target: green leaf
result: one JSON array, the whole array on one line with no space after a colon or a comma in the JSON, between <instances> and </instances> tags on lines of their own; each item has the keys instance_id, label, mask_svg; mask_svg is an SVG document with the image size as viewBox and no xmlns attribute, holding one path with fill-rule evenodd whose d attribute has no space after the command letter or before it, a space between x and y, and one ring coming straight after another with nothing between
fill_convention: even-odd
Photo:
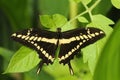
<instances>
[{"instance_id":1,"label":"green leaf","mask_svg":"<svg viewBox=\"0 0 120 80\"><path fill-rule=\"evenodd\" d=\"M81 0L72 0L77 3L81 2Z\"/></svg>"},{"instance_id":2,"label":"green leaf","mask_svg":"<svg viewBox=\"0 0 120 80\"><path fill-rule=\"evenodd\" d=\"M89 26L99 28L103 30L105 32L106 36L106 37L101 40L100 40L93 44L82 49L83 53L83 56L84 62L88 62L88 65L92 74L94 74L94 70L95 70L96 63L101 52L104 46L112 31L112 28L108 25L113 24L114 24L114 22L107 18L101 15L95 15L91 18L93 18L92 22L87 25L87 26L91 27Z\"/></svg>"},{"instance_id":3,"label":"green leaf","mask_svg":"<svg viewBox=\"0 0 120 80\"><path fill-rule=\"evenodd\" d=\"M63 15L57 14L55 14L51 16L49 15L44 15L40 16L40 20L42 25L48 28L55 29L58 27L62 27L67 21L67 17L66 19Z\"/></svg>"},{"instance_id":4,"label":"green leaf","mask_svg":"<svg viewBox=\"0 0 120 80\"><path fill-rule=\"evenodd\" d=\"M115 7L119 9L120 9L120 0L111 0L111 2L113 5Z\"/></svg>"},{"instance_id":5,"label":"green leaf","mask_svg":"<svg viewBox=\"0 0 120 80\"><path fill-rule=\"evenodd\" d=\"M21 47L15 54L10 61L10 62L6 71L4 72L6 73L21 72L29 71L29 70L33 68L39 63L40 59L38 57L37 53L34 51L26 47Z\"/></svg>"},{"instance_id":6,"label":"green leaf","mask_svg":"<svg viewBox=\"0 0 120 80\"><path fill-rule=\"evenodd\" d=\"M75 28L76 27L72 26L72 23L71 25L68 21L64 26L61 27L63 32L64 31L70 30Z\"/></svg>"},{"instance_id":7,"label":"green leaf","mask_svg":"<svg viewBox=\"0 0 120 80\"><path fill-rule=\"evenodd\" d=\"M96 26L100 27L104 27L114 24L114 22L108 18L100 14L96 14L98 15L93 15L92 18L92 22L86 26L93 26L93 27L95 26L98 27Z\"/></svg>"},{"instance_id":8,"label":"green leaf","mask_svg":"<svg viewBox=\"0 0 120 80\"><path fill-rule=\"evenodd\" d=\"M106 34L106 38L108 38L112 31L112 30L111 26L108 26L114 24L114 22L108 18L100 14L96 15L93 15L92 18L92 22L87 25L87 27L96 27L102 29ZM106 40L105 39L105 41L106 41Z\"/></svg>"},{"instance_id":9,"label":"green leaf","mask_svg":"<svg viewBox=\"0 0 120 80\"><path fill-rule=\"evenodd\" d=\"M93 75L94 72L94 67L95 69L97 55L99 51L96 50L98 49L97 45L101 46L99 45L101 44L95 43L93 44L88 46L82 49L83 53L83 57L84 63L87 63L88 61L88 65L90 70Z\"/></svg>"},{"instance_id":10,"label":"green leaf","mask_svg":"<svg viewBox=\"0 0 120 80\"><path fill-rule=\"evenodd\" d=\"M85 65L82 60L83 59L78 58L74 58L74 60L71 60L71 64L73 68L75 73L74 76L71 76L69 70L69 68L67 64L65 65L61 64L60 65L58 60L57 58L54 62L54 64L48 66L44 66L43 68L45 72L46 72L52 76L54 76L55 80L76 80L83 79L87 77L88 76L84 75L83 76L81 70L83 70L84 72L83 66L84 68L86 67L82 65ZM86 73L89 74L89 73L90 72ZM80 76L82 75L82 77Z\"/></svg>"},{"instance_id":11,"label":"green leaf","mask_svg":"<svg viewBox=\"0 0 120 80\"><path fill-rule=\"evenodd\" d=\"M120 80L120 75L119 77L120 71L120 20L119 23L116 25L114 30L111 36L108 40L103 50L101 55L100 56L99 61L98 59L98 64L97 64L94 76L94 80Z\"/></svg>"},{"instance_id":12,"label":"green leaf","mask_svg":"<svg viewBox=\"0 0 120 80\"><path fill-rule=\"evenodd\" d=\"M85 17L81 16L82 17L78 17L78 21L84 23L88 23L89 22Z\"/></svg>"},{"instance_id":13,"label":"green leaf","mask_svg":"<svg viewBox=\"0 0 120 80\"><path fill-rule=\"evenodd\" d=\"M58 14L54 14L53 16L53 20L55 24L57 27L61 27L67 22L67 18L62 15Z\"/></svg>"},{"instance_id":14,"label":"green leaf","mask_svg":"<svg viewBox=\"0 0 120 80\"><path fill-rule=\"evenodd\" d=\"M85 5L89 4L92 0L81 0L81 2L85 4Z\"/></svg>"},{"instance_id":15,"label":"green leaf","mask_svg":"<svg viewBox=\"0 0 120 80\"><path fill-rule=\"evenodd\" d=\"M53 20L52 17L53 16L47 15L41 15L40 18L41 23L44 27L49 28L56 27L56 25L55 25Z\"/></svg>"}]
</instances>

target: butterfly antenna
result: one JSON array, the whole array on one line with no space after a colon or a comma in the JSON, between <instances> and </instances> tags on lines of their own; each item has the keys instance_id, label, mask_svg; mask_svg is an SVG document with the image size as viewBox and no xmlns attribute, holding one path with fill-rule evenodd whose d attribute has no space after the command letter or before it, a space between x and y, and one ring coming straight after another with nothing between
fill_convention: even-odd
<instances>
[{"instance_id":1,"label":"butterfly antenna","mask_svg":"<svg viewBox=\"0 0 120 80\"><path fill-rule=\"evenodd\" d=\"M39 74L41 70L44 63L42 60L39 64L39 66L37 70L37 76Z\"/></svg>"},{"instance_id":2,"label":"butterfly antenna","mask_svg":"<svg viewBox=\"0 0 120 80\"><path fill-rule=\"evenodd\" d=\"M74 72L70 62L68 63L70 74L73 75L74 75Z\"/></svg>"}]
</instances>

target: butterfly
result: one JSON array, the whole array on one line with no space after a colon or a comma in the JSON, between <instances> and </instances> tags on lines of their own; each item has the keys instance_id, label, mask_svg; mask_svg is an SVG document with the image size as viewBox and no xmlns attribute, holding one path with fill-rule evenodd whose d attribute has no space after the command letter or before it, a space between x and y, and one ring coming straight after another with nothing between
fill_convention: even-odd
<instances>
[{"instance_id":1,"label":"butterfly","mask_svg":"<svg viewBox=\"0 0 120 80\"><path fill-rule=\"evenodd\" d=\"M41 29L34 29L32 28L17 32L12 34L11 37L14 40L28 47L34 49L32 50L36 50L39 56L42 60L40 61L39 66L37 73L39 73L40 72L43 65L44 64L53 64L53 63L55 59L55 54L56 50L60 45L60 49L59 53L58 58L60 65L62 62L65 66L67 64L69 68L71 76L72 75L74 74L70 61L74 58L74 56L78 54L81 49L88 45L93 43L97 41L105 36L105 32L103 30L96 28L92 27L88 27L86 28L79 28L63 32L61 32L61 28L57 28L57 31L55 32L45 30Z\"/></svg>"}]
</instances>

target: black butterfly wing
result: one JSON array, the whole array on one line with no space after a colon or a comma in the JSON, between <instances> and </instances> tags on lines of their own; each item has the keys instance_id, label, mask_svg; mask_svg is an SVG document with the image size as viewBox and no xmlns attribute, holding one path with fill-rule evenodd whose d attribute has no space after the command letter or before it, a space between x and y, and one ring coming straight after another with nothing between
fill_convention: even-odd
<instances>
[{"instance_id":1,"label":"black butterfly wing","mask_svg":"<svg viewBox=\"0 0 120 80\"><path fill-rule=\"evenodd\" d=\"M15 32L17 33L12 34L11 38L16 41L21 43L22 44L35 50L36 50L39 55L40 58L42 58L43 63L49 64L50 63L52 64L54 60L55 56L55 52L57 47L57 38L58 40L57 35L55 32L45 31L47 30L35 29L27 29L19 32Z\"/></svg>"},{"instance_id":2,"label":"black butterfly wing","mask_svg":"<svg viewBox=\"0 0 120 80\"><path fill-rule=\"evenodd\" d=\"M76 55L80 50L82 48L88 45L93 43L102 38L106 35L105 34L102 30L95 28L90 27L88 28L81 28L68 31L62 33L62 39L59 40L59 44L61 45L59 56L59 59L60 63L66 64L70 62L71 58L72 60L75 54Z\"/></svg>"},{"instance_id":3,"label":"black butterfly wing","mask_svg":"<svg viewBox=\"0 0 120 80\"><path fill-rule=\"evenodd\" d=\"M58 55L59 59L59 62L65 64L63 65L68 64L71 75L75 74L74 73L72 67L70 63L70 60L74 58L74 54L75 56L80 50L82 48L88 45L93 43L102 38L106 35L105 34L102 30L95 28L90 27L88 28L81 28L68 31L61 33L61 39L59 39L59 45L61 45L60 48L59 57Z\"/></svg>"},{"instance_id":4,"label":"black butterfly wing","mask_svg":"<svg viewBox=\"0 0 120 80\"><path fill-rule=\"evenodd\" d=\"M62 33L58 31L59 32L52 32L44 30L38 29L27 29L23 31L14 33L15 34L12 34L11 38L18 42L22 43L22 44L31 48L37 51L39 55L40 58L42 58L42 62L41 60L38 71L38 74L41 68L44 63L48 64L50 63L52 64L54 60L55 56L55 52L57 48L58 44L62 47L60 47L60 52L58 58L59 56L59 62L64 64L68 64L70 69L70 73L73 74L73 72L70 62L71 58L72 60L75 54L76 55L80 50L82 48L90 44L91 44L105 36L105 34L102 30L95 28L78 28L80 29L76 29L68 31Z\"/></svg>"}]
</instances>

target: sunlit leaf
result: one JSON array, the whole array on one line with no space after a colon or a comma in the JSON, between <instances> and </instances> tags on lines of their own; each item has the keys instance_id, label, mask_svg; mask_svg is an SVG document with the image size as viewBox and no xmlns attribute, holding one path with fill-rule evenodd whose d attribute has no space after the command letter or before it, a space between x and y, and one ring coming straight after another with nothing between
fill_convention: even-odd
<instances>
[{"instance_id":1,"label":"sunlit leaf","mask_svg":"<svg viewBox=\"0 0 120 80\"><path fill-rule=\"evenodd\" d=\"M64 26L61 27L63 32L64 31L70 30L75 28L76 27L72 26L72 23L71 25L68 21Z\"/></svg>"},{"instance_id":2,"label":"sunlit leaf","mask_svg":"<svg viewBox=\"0 0 120 80\"><path fill-rule=\"evenodd\" d=\"M38 57L37 53L34 51L30 49L25 47L21 47L15 54L10 61L10 62L6 71L4 72L6 73L21 72L29 71L29 70L33 68L39 63L40 59Z\"/></svg>"},{"instance_id":3,"label":"sunlit leaf","mask_svg":"<svg viewBox=\"0 0 120 80\"><path fill-rule=\"evenodd\" d=\"M100 28L101 29L105 32L106 36L106 37L101 40L100 40L97 42L91 45L86 47L83 49L82 48L83 54L83 56L84 62L88 62L89 67L91 72L92 72L93 75L94 73L94 72L97 60L104 46L112 31L112 28L108 25L113 24L114 24L114 22L107 18L101 15L94 15L93 18L92 22L87 25L87 26L92 27Z\"/></svg>"},{"instance_id":4,"label":"sunlit leaf","mask_svg":"<svg viewBox=\"0 0 120 80\"><path fill-rule=\"evenodd\" d=\"M93 0L81 0L81 2L87 5L88 4Z\"/></svg>"},{"instance_id":5,"label":"sunlit leaf","mask_svg":"<svg viewBox=\"0 0 120 80\"><path fill-rule=\"evenodd\" d=\"M116 8L120 9L120 0L111 0L112 3L115 8L116 6Z\"/></svg>"},{"instance_id":6,"label":"sunlit leaf","mask_svg":"<svg viewBox=\"0 0 120 80\"><path fill-rule=\"evenodd\" d=\"M120 20L117 26L116 24L116 27L115 27L113 32L111 36L107 42L103 50L102 54L101 54L97 65L96 68L94 76L94 80L120 80L120 75L119 77L120 71L120 43L119 39L120 41L120 35L119 37L120 33Z\"/></svg>"},{"instance_id":7,"label":"sunlit leaf","mask_svg":"<svg viewBox=\"0 0 120 80\"><path fill-rule=\"evenodd\" d=\"M72 0L75 1L77 3L81 2L81 0Z\"/></svg>"},{"instance_id":8,"label":"sunlit leaf","mask_svg":"<svg viewBox=\"0 0 120 80\"><path fill-rule=\"evenodd\" d=\"M58 14L54 14L53 17L53 19L57 27L61 27L62 26L67 22L67 18L66 18L62 15Z\"/></svg>"},{"instance_id":9,"label":"sunlit leaf","mask_svg":"<svg viewBox=\"0 0 120 80\"><path fill-rule=\"evenodd\" d=\"M78 17L78 21L84 23L88 23L89 22L86 18L81 16L82 17Z\"/></svg>"},{"instance_id":10,"label":"sunlit leaf","mask_svg":"<svg viewBox=\"0 0 120 80\"><path fill-rule=\"evenodd\" d=\"M62 27L67 21L67 20L63 15L57 14L53 14L55 15L50 16L52 15L41 15L40 18L41 24L47 28L56 29L58 27Z\"/></svg>"},{"instance_id":11,"label":"sunlit leaf","mask_svg":"<svg viewBox=\"0 0 120 80\"><path fill-rule=\"evenodd\" d=\"M41 15L40 17L40 21L43 26L47 28L51 28L56 26L54 23L53 18L52 20L52 16L48 15Z\"/></svg>"},{"instance_id":12,"label":"sunlit leaf","mask_svg":"<svg viewBox=\"0 0 120 80\"><path fill-rule=\"evenodd\" d=\"M44 71L53 76L54 76L55 80L65 80L63 79L69 80L67 79L72 80L76 80L83 79L88 77L87 74L90 74L88 71L86 75L83 74L83 76L81 70L83 70L84 72L83 66L84 68L86 67L82 65L85 65L81 59L79 57L78 59L74 58L74 60L71 60L71 64L75 73L74 72L74 76L70 75L69 68L67 64L65 65L61 64L60 65L58 60L57 58L54 62L54 64L47 66L45 66L43 67ZM89 77L90 79L90 76Z\"/></svg>"}]
</instances>

